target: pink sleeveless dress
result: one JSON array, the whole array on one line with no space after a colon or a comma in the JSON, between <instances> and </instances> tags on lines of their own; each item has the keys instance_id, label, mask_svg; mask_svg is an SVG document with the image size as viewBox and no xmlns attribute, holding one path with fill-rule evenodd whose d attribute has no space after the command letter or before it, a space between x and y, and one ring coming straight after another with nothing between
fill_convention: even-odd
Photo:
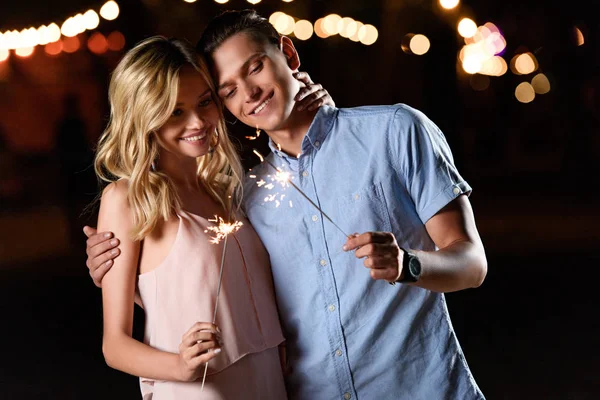
<instances>
[{"instance_id":1,"label":"pink sleeveless dress","mask_svg":"<svg viewBox=\"0 0 600 400\"><path fill-rule=\"evenodd\" d=\"M152 380L140 377L140 385L144 400L223 400L227 399L270 400L286 399L286 395L277 347L283 340L276 307L268 254L247 219L239 218L243 225L240 230L228 237L221 291L219 301L216 323L220 328L223 342L222 352L209 362L209 372L202 392L200 379L190 383ZM205 233L208 227L216 224L196 215L181 210L179 214L179 228L170 252L162 263L154 270L140 275L137 286L143 305L146 319L144 342L152 347L168 352L177 353L183 334L197 322L211 322L213 318L224 241L214 245L209 242L212 232Z\"/></svg>"}]
</instances>

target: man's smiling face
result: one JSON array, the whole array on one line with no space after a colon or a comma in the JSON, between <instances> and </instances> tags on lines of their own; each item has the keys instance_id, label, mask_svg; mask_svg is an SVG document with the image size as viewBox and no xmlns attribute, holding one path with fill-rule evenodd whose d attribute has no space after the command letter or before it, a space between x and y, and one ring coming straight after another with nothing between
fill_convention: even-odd
<instances>
[{"instance_id":1,"label":"man's smiling face","mask_svg":"<svg viewBox=\"0 0 600 400\"><path fill-rule=\"evenodd\" d=\"M213 65L219 94L224 104L233 115L248 126L261 128L268 132L286 129L289 118L295 105L294 97L300 88L300 84L292 75L300 65L297 53L290 39L282 36L280 49L275 45L264 40L256 39L248 33L240 32L225 40L212 54Z\"/></svg>"}]
</instances>

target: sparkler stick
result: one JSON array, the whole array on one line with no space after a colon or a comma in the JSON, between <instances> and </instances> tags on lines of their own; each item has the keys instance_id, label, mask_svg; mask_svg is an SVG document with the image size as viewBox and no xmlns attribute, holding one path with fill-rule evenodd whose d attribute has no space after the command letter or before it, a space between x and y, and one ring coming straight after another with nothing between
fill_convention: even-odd
<instances>
[{"instance_id":1,"label":"sparkler stick","mask_svg":"<svg viewBox=\"0 0 600 400\"><path fill-rule=\"evenodd\" d=\"M216 233L216 236L211 239L209 243L217 244L223 239L223 246L219 277L216 297L212 323L216 324L216 319L222 283L226 251L229 234L233 233L239 230L243 224L238 221L231 223L226 223L222 218L215 215L215 219L208 220L211 222L219 223L218 227L208 227L205 232L211 231ZM208 362L206 362L205 365L201 387L201 391L203 391L206 377L207 376ZM231 218L231 209L229 215Z\"/></svg>"},{"instance_id":2,"label":"sparkler stick","mask_svg":"<svg viewBox=\"0 0 600 400\"><path fill-rule=\"evenodd\" d=\"M289 183L293 187L314 207L345 236L348 238L352 237L345 233L326 213L315 203L295 184L291 180L290 178L286 178L286 183ZM268 160L263 157L256 149L252 151L260 158L261 162L265 162L277 171L277 172L283 172Z\"/></svg>"}]
</instances>

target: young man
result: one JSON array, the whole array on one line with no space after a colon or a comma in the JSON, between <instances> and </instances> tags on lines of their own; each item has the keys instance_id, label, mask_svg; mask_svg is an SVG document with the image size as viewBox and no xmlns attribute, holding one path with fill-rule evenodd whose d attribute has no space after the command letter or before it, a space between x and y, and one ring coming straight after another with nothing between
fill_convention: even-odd
<instances>
[{"instance_id":1,"label":"young man","mask_svg":"<svg viewBox=\"0 0 600 400\"><path fill-rule=\"evenodd\" d=\"M442 293L480 286L487 272L487 262L468 198L471 188L458 173L443 134L425 115L405 105L339 109L325 106L317 111L301 110L293 100L300 86L291 75L300 67L300 59L290 39L278 35L269 22L252 11L227 12L211 21L198 46L209 57L224 105L243 123L267 131L272 152L267 160L290 174L296 186L322 208L327 217L310 204L295 188L276 185L270 190L256 184L261 180L270 182L275 170L265 162L252 169L245 186L245 211L270 254L280 316L287 342L286 386L291 399L484 399L469 370L452 327ZM88 264L97 282L102 274L94 272L98 262L112 256L100 253L110 246L97 235L88 241Z\"/></svg>"}]
</instances>

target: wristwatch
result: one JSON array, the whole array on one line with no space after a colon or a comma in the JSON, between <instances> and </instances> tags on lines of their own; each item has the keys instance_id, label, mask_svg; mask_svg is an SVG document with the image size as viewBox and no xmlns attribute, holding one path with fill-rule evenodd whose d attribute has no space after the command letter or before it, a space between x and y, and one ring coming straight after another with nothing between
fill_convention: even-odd
<instances>
[{"instance_id":1,"label":"wristwatch","mask_svg":"<svg viewBox=\"0 0 600 400\"><path fill-rule=\"evenodd\" d=\"M420 277L421 273L421 265L420 261L416 255L407 251L405 248L399 248L404 252L403 259L402 273L403 277L397 281L401 283L413 283L418 281ZM394 286L396 282L389 282Z\"/></svg>"}]
</instances>

